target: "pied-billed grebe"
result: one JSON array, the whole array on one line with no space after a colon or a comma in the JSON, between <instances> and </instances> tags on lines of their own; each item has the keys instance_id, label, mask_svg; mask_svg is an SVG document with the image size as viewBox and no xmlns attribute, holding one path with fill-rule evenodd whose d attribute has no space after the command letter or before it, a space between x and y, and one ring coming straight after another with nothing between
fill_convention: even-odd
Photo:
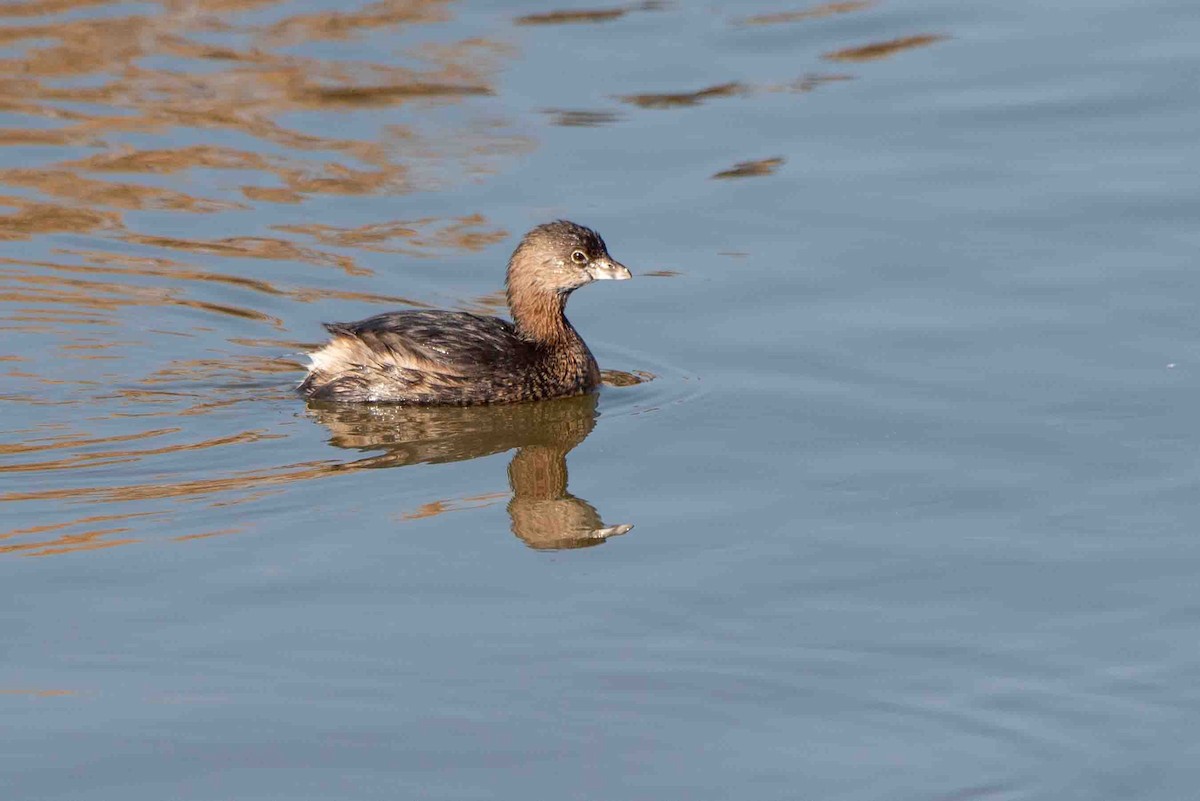
<instances>
[{"instance_id":1,"label":"pied-billed grebe","mask_svg":"<svg viewBox=\"0 0 1200 801\"><path fill-rule=\"evenodd\" d=\"M563 313L570 292L595 280L631 278L630 270L610 257L600 234L577 224L561 220L537 226L522 239L508 263L506 291L513 322L469 313L442 311L404 311L381 314L358 322L325 324L333 339L310 355L309 373L298 389L312 400L417 404L466 405L526 401L583 394L596 388L601 378L593 355Z\"/></svg>"}]
</instances>

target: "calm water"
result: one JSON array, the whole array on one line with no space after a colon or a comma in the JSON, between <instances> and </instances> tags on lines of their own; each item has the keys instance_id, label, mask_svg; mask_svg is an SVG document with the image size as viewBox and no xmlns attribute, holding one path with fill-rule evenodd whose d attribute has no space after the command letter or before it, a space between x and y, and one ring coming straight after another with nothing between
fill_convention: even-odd
<instances>
[{"instance_id":1,"label":"calm water","mask_svg":"<svg viewBox=\"0 0 1200 801\"><path fill-rule=\"evenodd\" d=\"M1200 511L1199 147L1200 6L1179 0L968 3L940 0L804 3L340 2L39 0L0 7L0 576L8 597L0 617L0 786L11 799L866 799L1187 799L1200 781ZM500 311L503 262L524 229L562 215L597 227L636 280L581 290L569 311L612 379L597 398L491 410L309 409L291 393L322 322L421 305Z\"/></svg>"}]
</instances>

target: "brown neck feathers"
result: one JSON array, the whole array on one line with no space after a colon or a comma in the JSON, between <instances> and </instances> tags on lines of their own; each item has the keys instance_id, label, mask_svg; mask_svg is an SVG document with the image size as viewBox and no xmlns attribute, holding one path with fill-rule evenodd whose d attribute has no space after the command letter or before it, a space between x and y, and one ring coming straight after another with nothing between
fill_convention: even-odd
<instances>
[{"instance_id":1,"label":"brown neck feathers","mask_svg":"<svg viewBox=\"0 0 1200 801\"><path fill-rule=\"evenodd\" d=\"M510 283L507 293L508 301L515 325L522 336L537 342L556 343L568 340L573 330L565 317L564 310L567 296L554 291L549 291L540 287L531 287Z\"/></svg>"},{"instance_id":2,"label":"brown neck feathers","mask_svg":"<svg viewBox=\"0 0 1200 801\"><path fill-rule=\"evenodd\" d=\"M550 344L560 343L571 339L574 331L563 316L569 290L556 284L554 279L556 274L553 264L542 261L545 257L534 252L528 243L523 243L513 255L508 269L506 293L509 307L515 324L520 334L530 340Z\"/></svg>"}]
</instances>

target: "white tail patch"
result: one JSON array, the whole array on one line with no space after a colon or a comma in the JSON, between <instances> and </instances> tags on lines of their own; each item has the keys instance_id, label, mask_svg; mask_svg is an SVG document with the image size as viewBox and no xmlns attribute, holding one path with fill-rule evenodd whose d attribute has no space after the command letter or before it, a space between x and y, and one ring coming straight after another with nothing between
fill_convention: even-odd
<instances>
[{"instance_id":1,"label":"white tail patch","mask_svg":"<svg viewBox=\"0 0 1200 801\"><path fill-rule=\"evenodd\" d=\"M445 372L445 368L415 353L406 353L395 347L375 348L359 339L343 336L335 336L331 341L319 349L308 354L310 360L309 373L331 376L367 369L382 370L403 369L408 370Z\"/></svg>"},{"instance_id":2,"label":"white tail patch","mask_svg":"<svg viewBox=\"0 0 1200 801\"><path fill-rule=\"evenodd\" d=\"M345 368L354 350L350 342L341 338L335 338L327 344L317 350L307 353L311 363L308 368L310 373L333 373L338 372L339 367Z\"/></svg>"}]
</instances>

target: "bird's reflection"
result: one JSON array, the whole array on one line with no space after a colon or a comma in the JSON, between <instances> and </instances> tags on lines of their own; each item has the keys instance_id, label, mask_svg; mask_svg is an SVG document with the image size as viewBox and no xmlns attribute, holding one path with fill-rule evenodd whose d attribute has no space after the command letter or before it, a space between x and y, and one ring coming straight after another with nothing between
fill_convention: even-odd
<instances>
[{"instance_id":1,"label":"bird's reflection","mask_svg":"<svg viewBox=\"0 0 1200 801\"><path fill-rule=\"evenodd\" d=\"M596 545L632 529L632 524L605 526L593 505L568 493L566 455L589 435L597 418L597 395L580 397L532 403L476 407L351 406L310 403L309 410L331 433L330 444L347 449L381 452L353 463L354 468L379 468L465 460L517 449L507 469L512 496L507 506L514 534L534 549L566 549Z\"/></svg>"}]
</instances>

